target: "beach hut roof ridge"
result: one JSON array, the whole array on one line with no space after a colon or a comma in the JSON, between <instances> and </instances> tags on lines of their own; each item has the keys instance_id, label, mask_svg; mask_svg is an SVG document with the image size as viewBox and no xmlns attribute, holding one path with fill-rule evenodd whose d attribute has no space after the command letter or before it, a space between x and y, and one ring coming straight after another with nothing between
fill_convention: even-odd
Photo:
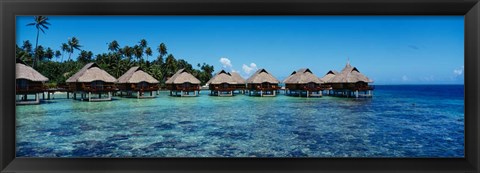
<instances>
[{"instance_id":1,"label":"beach hut roof ridge","mask_svg":"<svg viewBox=\"0 0 480 173\"><path fill-rule=\"evenodd\" d=\"M144 71L141 67L137 66L130 68L127 72L118 78L117 82L120 83L136 83L145 82L154 84L155 83L159 83L159 81L157 80L149 74Z\"/></svg>"},{"instance_id":2,"label":"beach hut roof ridge","mask_svg":"<svg viewBox=\"0 0 480 173\"><path fill-rule=\"evenodd\" d=\"M298 70L293 74L288 77L284 80L284 83L289 84L300 84L315 83L319 83L317 84L323 83L323 81L312 73L308 68L303 68Z\"/></svg>"},{"instance_id":3,"label":"beach hut roof ridge","mask_svg":"<svg viewBox=\"0 0 480 173\"><path fill-rule=\"evenodd\" d=\"M180 69L170 78L166 81L166 84L179 84L186 83L199 84L201 83L200 80L199 80L191 74L186 71L186 69Z\"/></svg>"},{"instance_id":4,"label":"beach hut roof ridge","mask_svg":"<svg viewBox=\"0 0 480 173\"><path fill-rule=\"evenodd\" d=\"M249 83L255 83L257 84L266 82L271 83L277 84L280 82L275 77L270 74L264 69L263 68L258 70L249 78L248 78L246 82Z\"/></svg>"},{"instance_id":5,"label":"beach hut roof ridge","mask_svg":"<svg viewBox=\"0 0 480 173\"><path fill-rule=\"evenodd\" d=\"M82 69L66 80L67 83L78 82L84 82L101 81L113 83L117 81L117 79L116 79L105 71L99 68L97 64L92 62L85 65Z\"/></svg>"},{"instance_id":6,"label":"beach hut roof ridge","mask_svg":"<svg viewBox=\"0 0 480 173\"><path fill-rule=\"evenodd\" d=\"M326 83L332 82L331 81L333 78L334 77L338 74L339 74L339 72L335 70L330 70L320 79Z\"/></svg>"},{"instance_id":7,"label":"beach hut roof ridge","mask_svg":"<svg viewBox=\"0 0 480 173\"><path fill-rule=\"evenodd\" d=\"M328 82L333 83L351 83L364 82L369 83L374 82L371 80L359 71L356 67L352 67L348 61L344 69L338 74L337 74L328 81Z\"/></svg>"},{"instance_id":8,"label":"beach hut roof ridge","mask_svg":"<svg viewBox=\"0 0 480 173\"><path fill-rule=\"evenodd\" d=\"M220 84L224 83L233 84L237 84L236 80L232 77L230 73L229 73L224 70L222 70L219 72L208 81L207 84Z\"/></svg>"}]
</instances>

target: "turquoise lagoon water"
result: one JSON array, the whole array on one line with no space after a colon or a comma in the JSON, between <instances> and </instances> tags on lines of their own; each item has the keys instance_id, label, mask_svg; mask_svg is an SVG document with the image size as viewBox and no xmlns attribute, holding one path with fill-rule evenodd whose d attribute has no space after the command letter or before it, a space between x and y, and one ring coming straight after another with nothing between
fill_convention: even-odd
<instances>
[{"instance_id":1,"label":"turquoise lagoon water","mask_svg":"<svg viewBox=\"0 0 480 173\"><path fill-rule=\"evenodd\" d=\"M280 95L276 97L251 97L243 95L237 95L233 97L215 97L207 95L208 91L204 91L201 96L188 98L170 97L167 92L163 92L155 99L114 98L112 102L85 102L66 99L66 95L56 95L54 100L45 101L38 105L17 106L16 125L17 157L464 157L464 85L440 85L426 86L404 85L402 86L377 86L372 99L339 98L326 96L319 98L302 98Z\"/></svg>"}]
</instances>

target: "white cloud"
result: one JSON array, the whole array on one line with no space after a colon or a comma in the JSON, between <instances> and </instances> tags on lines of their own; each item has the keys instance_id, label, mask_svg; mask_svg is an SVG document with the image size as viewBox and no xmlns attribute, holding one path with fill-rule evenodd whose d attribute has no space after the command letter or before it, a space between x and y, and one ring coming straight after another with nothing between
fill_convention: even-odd
<instances>
[{"instance_id":1,"label":"white cloud","mask_svg":"<svg viewBox=\"0 0 480 173\"><path fill-rule=\"evenodd\" d=\"M463 74L464 70L464 66L459 67L461 68L455 69L454 68L453 72L455 75L457 77Z\"/></svg>"},{"instance_id":2,"label":"white cloud","mask_svg":"<svg viewBox=\"0 0 480 173\"><path fill-rule=\"evenodd\" d=\"M232 68L232 66L231 61L227 58L222 57L222 59L221 57L219 61L223 66L224 68L228 68L226 67Z\"/></svg>"},{"instance_id":3,"label":"white cloud","mask_svg":"<svg viewBox=\"0 0 480 173\"><path fill-rule=\"evenodd\" d=\"M257 65L255 63L251 63L248 67L246 64L243 64L242 68L245 73L249 75L254 71L258 70Z\"/></svg>"},{"instance_id":4,"label":"white cloud","mask_svg":"<svg viewBox=\"0 0 480 173\"><path fill-rule=\"evenodd\" d=\"M433 75L430 76L426 77L423 78L424 81L435 81L435 79Z\"/></svg>"},{"instance_id":5,"label":"white cloud","mask_svg":"<svg viewBox=\"0 0 480 173\"><path fill-rule=\"evenodd\" d=\"M408 81L408 77L405 75L402 76L402 81Z\"/></svg>"}]
</instances>

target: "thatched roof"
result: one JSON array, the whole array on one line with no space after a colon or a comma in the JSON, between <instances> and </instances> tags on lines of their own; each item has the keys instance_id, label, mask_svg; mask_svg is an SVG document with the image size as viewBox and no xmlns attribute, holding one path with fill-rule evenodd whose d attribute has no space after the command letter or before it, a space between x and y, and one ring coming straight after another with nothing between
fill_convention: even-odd
<instances>
[{"instance_id":1,"label":"thatched roof","mask_svg":"<svg viewBox=\"0 0 480 173\"><path fill-rule=\"evenodd\" d=\"M246 80L242 77L241 77L239 73L235 72L232 72L230 73L232 77L237 83L238 84L245 84L246 82Z\"/></svg>"},{"instance_id":2,"label":"thatched roof","mask_svg":"<svg viewBox=\"0 0 480 173\"><path fill-rule=\"evenodd\" d=\"M136 66L131 68L127 71L127 72L118 78L117 82L120 83L138 83L143 82L152 83L158 83L160 82L147 73L143 71L140 67Z\"/></svg>"},{"instance_id":3,"label":"thatched roof","mask_svg":"<svg viewBox=\"0 0 480 173\"><path fill-rule=\"evenodd\" d=\"M233 78L231 74L226 72L227 71L222 70L219 72L208 81L207 84L220 84L224 83L233 84L237 84L236 80Z\"/></svg>"},{"instance_id":4,"label":"thatched roof","mask_svg":"<svg viewBox=\"0 0 480 173\"><path fill-rule=\"evenodd\" d=\"M258 84L266 82L276 84L280 83L279 82L278 80L264 69L260 69L256 71L251 77L247 79L247 83L249 83Z\"/></svg>"},{"instance_id":5,"label":"thatched roof","mask_svg":"<svg viewBox=\"0 0 480 173\"><path fill-rule=\"evenodd\" d=\"M284 83L289 84L300 84L315 83L319 83L317 84L323 83L323 81L312 73L308 68L304 68L293 72L291 75L284 80Z\"/></svg>"},{"instance_id":6,"label":"thatched roof","mask_svg":"<svg viewBox=\"0 0 480 173\"><path fill-rule=\"evenodd\" d=\"M16 63L16 79L24 79L37 82L44 82L49 80L49 79L38 72L31 67L26 65L22 63Z\"/></svg>"},{"instance_id":7,"label":"thatched roof","mask_svg":"<svg viewBox=\"0 0 480 173\"><path fill-rule=\"evenodd\" d=\"M364 82L369 83L374 82L361 73L359 71L357 68L351 66L349 62L348 61L344 69L338 74L333 77L329 82L330 83L351 83Z\"/></svg>"},{"instance_id":8,"label":"thatched roof","mask_svg":"<svg viewBox=\"0 0 480 173\"><path fill-rule=\"evenodd\" d=\"M336 75L340 72L333 70L331 70L327 72L321 79L322 80L326 83L329 83L332 78L336 76L334 75Z\"/></svg>"},{"instance_id":9,"label":"thatched roof","mask_svg":"<svg viewBox=\"0 0 480 173\"><path fill-rule=\"evenodd\" d=\"M100 81L109 82L111 83L116 82L116 79L105 71L99 68L99 66L95 63L87 63L83 68L68 79L66 81L67 83L80 82L85 82Z\"/></svg>"},{"instance_id":10,"label":"thatched roof","mask_svg":"<svg viewBox=\"0 0 480 173\"><path fill-rule=\"evenodd\" d=\"M166 84L181 84L185 83L200 84L201 82L195 77L191 74L189 73L184 69L180 69L170 78L166 81Z\"/></svg>"}]
</instances>

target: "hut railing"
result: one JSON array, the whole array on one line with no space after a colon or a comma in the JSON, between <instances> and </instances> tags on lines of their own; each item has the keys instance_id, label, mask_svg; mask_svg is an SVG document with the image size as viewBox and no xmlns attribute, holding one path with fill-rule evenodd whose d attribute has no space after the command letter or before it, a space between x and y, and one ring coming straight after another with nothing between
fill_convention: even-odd
<instances>
[{"instance_id":1,"label":"hut railing","mask_svg":"<svg viewBox=\"0 0 480 173\"><path fill-rule=\"evenodd\" d=\"M228 87L218 86L216 86L210 87L210 90L219 91L232 91L237 89L236 86L229 85Z\"/></svg>"},{"instance_id":2,"label":"hut railing","mask_svg":"<svg viewBox=\"0 0 480 173\"><path fill-rule=\"evenodd\" d=\"M246 85L244 84L237 84L233 87L236 89L245 89L246 87Z\"/></svg>"},{"instance_id":3,"label":"hut railing","mask_svg":"<svg viewBox=\"0 0 480 173\"><path fill-rule=\"evenodd\" d=\"M29 84L28 86L22 87L21 87L17 85L16 87L16 91L17 93L24 92L22 93L29 92L42 92L46 90L48 88L42 84Z\"/></svg>"},{"instance_id":4,"label":"hut railing","mask_svg":"<svg viewBox=\"0 0 480 173\"><path fill-rule=\"evenodd\" d=\"M376 88L373 86L359 86L349 85L351 86L335 87L333 88L336 89L341 89L355 91L364 91L373 90Z\"/></svg>"},{"instance_id":5,"label":"hut railing","mask_svg":"<svg viewBox=\"0 0 480 173\"><path fill-rule=\"evenodd\" d=\"M159 90L159 89L158 85L153 85L141 86L137 86L133 85L132 88L132 90L139 91L154 91Z\"/></svg>"},{"instance_id":6,"label":"hut railing","mask_svg":"<svg viewBox=\"0 0 480 173\"><path fill-rule=\"evenodd\" d=\"M320 86L321 90L328 90L332 89L332 86L330 85L322 85Z\"/></svg>"},{"instance_id":7,"label":"hut railing","mask_svg":"<svg viewBox=\"0 0 480 173\"><path fill-rule=\"evenodd\" d=\"M303 88L302 86L303 90L310 91L317 91L324 90L323 87L319 86L310 87L308 86L303 86Z\"/></svg>"},{"instance_id":8,"label":"hut railing","mask_svg":"<svg viewBox=\"0 0 480 173\"><path fill-rule=\"evenodd\" d=\"M92 92L101 92L116 91L117 89L114 84L104 84L100 86L97 86L93 87L90 85L88 85L82 84L82 89L83 91Z\"/></svg>"},{"instance_id":9,"label":"hut railing","mask_svg":"<svg viewBox=\"0 0 480 173\"><path fill-rule=\"evenodd\" d=\"M376 88L373 86L360 86L362 87L357 87L356 90L363 91L369 90L373 90Z\"/></svg>"},{"instance_id":10,"label":"hut railing","mask_svg":"<svg viewBox=\"0 0 480 173\"><path fill-rule=\"evenodd\" d=\"M257 90L268 91L274 90L278 90L281 88L275 85L266 86L262 86L258 85L254 88Z\"/></svg>"},{"instance_id":11,"label":"hut railing","mask_svg":"<svg viewBox=\"0 0 480 173\"><path fill-rule=\"evenodd\" d=\"M181 85L177 85L176 87L175 85L175 90L180 91L189 91L200 90L200 86L193 86L185 87Z\"/></svg>"}]
</instances>

